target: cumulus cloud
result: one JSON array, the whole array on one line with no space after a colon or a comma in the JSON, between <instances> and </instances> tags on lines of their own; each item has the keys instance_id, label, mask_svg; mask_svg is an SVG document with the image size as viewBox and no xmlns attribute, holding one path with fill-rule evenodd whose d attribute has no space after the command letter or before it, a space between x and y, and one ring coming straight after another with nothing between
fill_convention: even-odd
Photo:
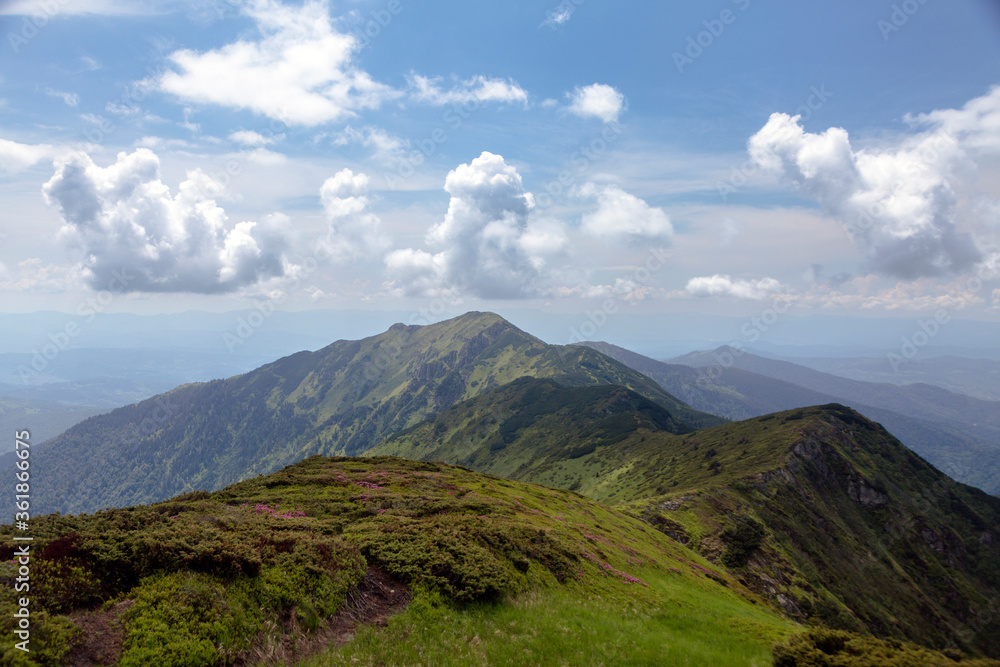
<instances>
[{"instance_id":1,"label":"cumulus cloud","mask_svg":"<svg viewBox=\"0 0 1000 667\"><path fill-rule=\"evenodd\" d=\"M199 170L190 171L175 196L160 179L158 157L149 149L141 148L130 154L120 153L115 163L103 168L94 164L88 156L77 154L57 161L55 174L42 188L47 202L59 206L64 224L59 236L83 255L82 269L86 284L95 289L107 289L113 284L119 291L221 293L254 285L259 281L284 275L287 219L276 215L258 222L242 221L229 228L226 214L211 197L221 195L221 186Z\"/></svg>"},{"instance_id":2,"label":"cumulus cloud","mask_svg":"<svg viewBox=\"0 0 1000 667\"><path fill-rule=\"evenodd\" d=\"M48 144L28 145L0 138L0 174L13 174L24 170L43 160L52 158L56 152L56 148Z\"/></svg>"},{"instance_id":3,"label":"cumulus cloud","mask_svg":"<svg viewBox=\"0 0 1000 667\"><path fill-rule=\"evenodd\" d=\"M732 297L757 300L763 299L782 289L781 283L775 279L766 277L754 280L733 279L728 275L715 274L709 277L698 277L690 279L685 288L688 293L697 297Z\"/></svg>"},{"instance_id":4,"label":"cumulus cloud","mask_svg":"<svg viewBox=\"0 0 1000 667\"><path fill-rule=\"evenodd\" d=\"M568 94L570 101L569 110L576 115L583 117L596 117L607 123L616 122L625 107L625 98L622 94L610 85L596 83L590 86L578 87L573 92Z\"/></svg>"},{"instance_id":5,"label":"cumulus cloud","mask_svg":"<svg viewBox=\"0 0 1000 667\"><path fill-rule=\"evenodd\" d=\"M155 83L159 89L189 101L249 110L291 124L312 126L353 116L360 109L378 107L383 101L399 96L392 88L377 82L354 65L354 56L359 47L356 38L333 29L325 0L309 0L300 6L286 6L275 0L252 0L241 6L241 11L255 21L260 34L257 40L242 39L217 49L201 53L186 49L173 52L169 57L177 71L166 72Z\"/></svg>"},{"instance_id":6,"label":"cumulus cloud","mask_svg":"<svg viewBox=\"0 0 1000 667\"><path fill-rule=\"evenodd\" d=\"M326 180L320 189L320 196L330 224L329 234L327 239L328 249L335 260L345 262L364 260L381 259L390 244L390 238L382 231L380 219L369 211L370 202L368 197L369 179L364 173L355 174L351 169L344 169Z\"/></svg>"},{"instance_id":7,"label":"cumulus cloud","mask_svg":"<svg viewBox=\"0 0 1000 667\"><path fill-rule=\"evenodd\" d=\"M441 79L411 74L408 78L411 89L411 98L417 101L437 106L451 104L486 103L493 102L502 103L527 102L527 93L514 81L487 77L480 75L462 82L448 90L442 89L440 85Z\"/></svg>"},{"instance_id":8,"label":"cumulus cloud","mask_svg":"<svg viewBox=\"0 0 1000 667\"><path fill-rule=\"evenodd\" d=\"M755 163L801 188L803 192L817 200L827 213L843 224L862 250L871 269L880 274L904 279L962 273L982 260L982 252L970 235L959 228L956 188L961 170L969 165L969 150L1000 148L997 131L1000 126L1000 89L995 89L988 95L970 102L961 110L936 111L910 120L928 127L926 131L902 138L893 145L855 151L845 130L833 127L819 134L805 132L797 117L777 113L749 140L749 153Z\"/></svg>"},{"instance_id":9,"label":"cumulus cloud","mask_svg":"<svg viewBox=\"0 0 1000 667\"><path fill-rule=\"evenodd\" d=\"M229 136L230 140L248 147L262 147L276 143L284 139L284 134L265 136L255 131L243 130L233 132Z\"/></svg>"},{"instance_id":10,"label":"cumulus cloud","mask_svg":"<svg viewBox=\"0 0 1000 667\"><path fill-rule=\"evenodd\" d=\"M480 157L451 171L446 178L445 189L451 196L448 211L443 221L433 226L426 235L426 242L434 252L411 248L397 250L387 255L386 264L394 288L402 293L431 296L469 296L504 299L528 297L538 293L547 258L561 251L566 243L558 223L529 224L529 212L534 205L533 196L524 190L521 177L513 166L506 164L502 156L484 152Z\"/></svg>"},{"instance_id":11,"label":"cumulus cloud","mask_svg":"<svg viewBox=\"0 0 1000 667\"><path fill-rule=\"evenodd\" d=\"M582 230L589 235L606 239L623 239L633 243L641 243L656 242L662 245L670 245L674 229L667 214L660 208L651 207L643 200L623 190L616 185L606 185L602 186L589 182L577 189L578 196L596 201L597 209L582 215Z\"/></svg>"}]
</instances>

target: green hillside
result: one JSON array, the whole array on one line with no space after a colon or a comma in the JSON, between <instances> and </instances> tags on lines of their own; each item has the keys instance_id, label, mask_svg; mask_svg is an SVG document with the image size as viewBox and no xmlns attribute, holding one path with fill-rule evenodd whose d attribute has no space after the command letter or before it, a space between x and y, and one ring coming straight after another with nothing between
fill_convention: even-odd
<instances>
[{"instance_id":1,"label":"green hillside","mask_svg":"<svg viewBox=\"0 0 1000 667\"><path fill-rule=\"evenodd\" d=\"M978 427L1000 414L1000 404L970 398L925 385L902 387L839 378L793 364L756 357L748 353L734 354L731 348L721 348L715 353L694 353L681 358L693 366L660 362L608 343L586 342L579 345L594 349L652 378L666 390L697 409L739 420L791 409L834 402L845 404L884 426L908 447L956 480L1000 497L1000 445L997 435ZM718 365L709 370L695 366L718 364L717 359L736 360L760 372Z\"/></svg>"},{"instance_id":2,"label":"green hillside","mask_svg":"<svg viewBox=\"0 0 1000 667\"><path fill-rule=\"evenodd\" d=\"M880 426L839 404L789 411L677 436L658 427L659 412L625 389L602 388L601 393L534 380L525 380L460 404L411 430L402 432L370 451L454 462L516 479L571 489L598 500L625 503L629 510L715 562L732 567L742 582L784 609L791 617L887 638L906 639L937 648L953 647L994 656L1000 655L1000 614L977 622L979 610L1000 607L1000 499L954 482L907 449Z\"/></svg>"},{"instance_id":3,"label":"green hillside","mask_svg":"<svg viewBox=\"0 0 1000 667\"><path fill-rule=\"evenodd\" d=\"M339 341L315 352L301 352L234 378L180 387L163 395L85 421L59 437L36 456L37 465L47 472L37 480L40 511L87 512L101 508L151 502L196 489L213 490L254 475L268 473L312 455L357 455L391 434L461 401L525 375L558 379L563 384L577 386L617 384L631 388L670 412L674 433L724 423L723 419L696 411L665 391L655 381L597 352L583 348L550 346L523 332L494 314L471 313L427 327L394 325L388 332L359 341Z\"/></svg>"},{"instance_id":4,"label":"green hillside","mask_svg":"<svg viewBox=\"0 0 1000 667\"><path fill-rule=\"evenodd\" d=\"M635 518L572 493L487 476L456 467L390 458L358 459L313 457L269 476L255 478L214 493L192 494L149 506L110 510L83 516L48 516L32 521L31 653L18 652L9 642L1 649L4 665L116 664L125 666L268 665L312 657L310 664L574 664L768 665L772 643L789 639L800 631L720 568ZM0 592L0 622L4 636L12 637L16 596L9 585ZM13 578L11 526L0 527L0 571Z\"/></svg>"}]
</instances>

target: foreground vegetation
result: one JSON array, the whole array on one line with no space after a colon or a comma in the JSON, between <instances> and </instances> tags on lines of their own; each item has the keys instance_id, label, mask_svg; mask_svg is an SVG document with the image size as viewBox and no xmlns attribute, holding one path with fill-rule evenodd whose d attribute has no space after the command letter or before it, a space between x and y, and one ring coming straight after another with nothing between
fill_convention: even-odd
<instances>
[{"instance_id":1,"label":"foreground vegetation","mask_svg":"<svg viewBox=\"0 0 1000 667\"><path fill-rule=\"evenodd\" d=\"M334 459L315 457L274 474L237 484L212 494L195 493L151 506L110 510L92 515L43 517L32 523L36 553L32 561L32 651L29 655L4 646L4 665L64 665L89 639L78 627L103 610L120 609L123 638L114 665L224 665L236 662L270 664L279 656L290 656L341 607L367 570L376 564L413 590L414 603L388 627L403 662L424 654L423 664L439 664L432 657L458 654L444 629L478 633L480 640L527 657L561 646L567 652L575 638L590 636L584 655L564 654L571 664L592 664L591 658L612 662L625 650L651 655L668 649L702 656L713 664L767 664L770 642L794 634L796 626L775 613L729 575L642 522L571 493L489 477L456 467L390 458ZM342 654L378 661L382 642L365 630ZM14 605L11 589L4 589L0 607L4 635L11 636ZM11 527L2 527L3 545L10 544Z\"/></svg>"},{"instance_id":2,"label":"foreground vegetation","mask_svg":"<svg viewBox=\"0 0 1000 667\"><path fill-rule=\"evenodd\" d=\"M859 633L916 642L938 650L950 646L974 654L1000 656L1000 499L952 481L901 444L882 427L850 409L836 404L787 411L680 435L663 428L666 411L637 394L618 387L566 387L547 380L524 378L457 405L414 428L397 433L369 453L442 460L519 480L571 489L599 501L616 503L730 571L744 584L795 619Z\"/></svg>"}]
</instances>

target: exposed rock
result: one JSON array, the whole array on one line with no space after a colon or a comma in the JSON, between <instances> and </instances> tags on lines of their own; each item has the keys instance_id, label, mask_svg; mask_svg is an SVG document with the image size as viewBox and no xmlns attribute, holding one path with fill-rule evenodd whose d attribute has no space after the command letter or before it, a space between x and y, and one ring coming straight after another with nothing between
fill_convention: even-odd
<instances>
[{"instance_id":1,"label":"exposed rock","mask_svg":"<svg viewBox=\"0 0 1000 667\"><path fill-rule=\"evenodd\" d=\"M884 492L879 490L872 486L863 478L859 476L853 477L848 480L848 493L852 500L868 507L880 507L886 505L889 500L889 496Z\"/></svg>"}]
</instances>

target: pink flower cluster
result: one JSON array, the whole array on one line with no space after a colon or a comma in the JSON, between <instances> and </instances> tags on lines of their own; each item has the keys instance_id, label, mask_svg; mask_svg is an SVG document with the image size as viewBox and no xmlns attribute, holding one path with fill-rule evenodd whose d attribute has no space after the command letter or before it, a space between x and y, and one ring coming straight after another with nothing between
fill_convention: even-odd
<instances>
[{"instance_id":1,"label":"pink flower cluster","mask_svg":"<svg viewBox=\"0 0 1000 667\"><path fill-rule=\"evenodd\" d=\"M281 512L278 510L271 508L269 505L260 503L253 505L245 503L239 507L249 507L255 514L268 515L277 518L299 518L307 516L304 512L300 511Z\"/></svg>"},{"instance_id":2,"label":"pink flower cluster","mask_svg":"<svg viewBox=\"0 0 1000 667\"><path fill-rule=\"evenodd\" d=\"M584 549L584 556L596 564L600 572L606 576L614 576L625 583L638 584L648 587L647 583L623 571L615 569L608 562L603 562L594 554Z\"/></svg>"},{"instance_id":3,"label":"pink flower cluster","mask_svg":"<svg viewBox=\"0 0 1000 667\"><path fill-rule=\"evenodd\" d=\"M372 490L377 490L383 488L377 485L377 484L365 481L358 481L354 484Z\"/></svg>"}]
</instances>

